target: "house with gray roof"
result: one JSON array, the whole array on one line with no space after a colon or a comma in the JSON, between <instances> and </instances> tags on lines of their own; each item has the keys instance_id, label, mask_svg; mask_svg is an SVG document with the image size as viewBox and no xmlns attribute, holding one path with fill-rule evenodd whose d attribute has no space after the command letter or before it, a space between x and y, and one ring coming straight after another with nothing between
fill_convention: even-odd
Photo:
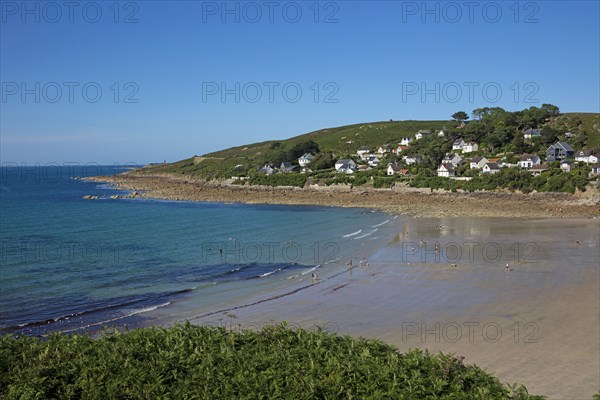
<instances>
[{"instance_id":1,"label":"house with gray roof","mask_svg":"<svg viewBox=\"0 0 600 400\"><path fill-rule=\"evenodd\" d=\"M568 143L559 141L549 146L546 152L546 161L548 162L559 161L567 159L572 159L574 156L574 151Z\"/></svg>"},{"instance_id":2,"label":"house with gray roof","mask_svg":"<svg viewBox=\"0 0 600 400\"><path fill-rule=\"evenodd\" d=\"M482 169L482 173L493 174L500 172L500 167L498 164L491 162L487 162Z\"/></svg>"},{"instance_id":3,"label":"house with gray roof","mask_svg":"<svg viewBox=\"0 0 600 400\"><path fill-rule=\"evenodd\" d=\"M531 128L524 131L524 139L531 139L541 137L541 129L531 129Z\"/></svg>"},{"instance_id":4,"label":"house with gray roof","mask_svg":"<svg viewBox=\"0 0 600 400\"><path fill-rule=\"evenodd\" d=\"M357 166L355 162L353 160L349 159L344 159L336 161L335 166L336 171L338 172L350 174L357 170Z\"/></svg>"}]
</instances>

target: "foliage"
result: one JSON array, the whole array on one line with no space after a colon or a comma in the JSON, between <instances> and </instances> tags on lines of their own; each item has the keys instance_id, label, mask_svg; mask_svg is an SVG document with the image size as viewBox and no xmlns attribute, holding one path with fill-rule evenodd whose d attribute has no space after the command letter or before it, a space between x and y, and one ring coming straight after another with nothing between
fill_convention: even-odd
<instances>
[{"instance_id":1,"label":"foliage","mask_svg":"<svg viewBox=\"0 0 600 400\"><path fill-rule=\"evenodd\" d=\"M314 332L300 329L289 329L284 324L265 328L260 331L234 331L223 328L193 326L188 323L167 329L159 328L138 329L127 333L106 334L94 340L84 336L55 334L45 341L29 337L14 338L6 336L0 337L0 397L8 399L164 399L264 399L271 398L302 399L380 398L426 399L540 399L544 397L529 395L524 387L517 385L505 386L497 379L476 366L464 365L461 358L443 354L433 355L416 349L402 355L394 348L379 341L337 336L322 330Z\"/></svg>"},{"instance_id":2,"label":"foliage","mask_svg":"<svg viewBox=\"0 0 600 400\"><path fill-rule=\"evenodd\" d=\"M388 188L392 186L396 180L395 177L379 177L379 176L374 178L373 183L373 187L376 188Z\"/></svg>"},{"instance_id":3,"label":"foliage","mask_svg":"<svg viewBox=\"0 0 600 400\"><path fill-rule=\"evenodd\" d=\"M589 171L586 166L578 166L570 173L566 173L557 168L555 168L543 173L539 176L533 176L529 171L516 168L502 168L497 174L479 174L469 181L461 181L440 177L433 177L417 176L411 180L410 186L417 187L429 187L435 189L455 190L460 189L467 191L487 190L489 191L501 188L506 188L512 191L520 191L525 193L529 193L533 191L544 192L563 192L574 193L576 189L584 191L588 182L587 175Z\"/></svg>"},{"instance_id":4,"label":"foliage","mask_svg":"<svg viewBox=\"0 0 600 400\"><path fill-rule=\"evenodd\" d=\"M452 119L460 123L467 120L469 117L467 113L463 111L461 111L454 113L452 116L451 115Z\"/></svg>"},{"instance_id":5,"label":"foliage","mask_svg":"<svg viewBox=\"0 0 600 400\"><path fill-rule=\"evenodd\" d=\"M295 161L304 154L309 153L315 154L319 152L319 145L312 140L304 140L297 142L289 142L285 143L277 142L270 144L268 151L260 157L257 163L261 165L267 163L271 163L277 165L281 164L282 162Z\"/></svg>"},{"instance_id":6,"label":"foliage","mask_svg":"<svg viewBox=\"0 0 600 400\"><path fill-rule=\"evenodd\" d=\"M317 155L310 165L310 168L314 170L320 170L332 168L335 166L336 159L335 159L330 151L325 153L321 153Z\"/></svg>"}]
</instances>

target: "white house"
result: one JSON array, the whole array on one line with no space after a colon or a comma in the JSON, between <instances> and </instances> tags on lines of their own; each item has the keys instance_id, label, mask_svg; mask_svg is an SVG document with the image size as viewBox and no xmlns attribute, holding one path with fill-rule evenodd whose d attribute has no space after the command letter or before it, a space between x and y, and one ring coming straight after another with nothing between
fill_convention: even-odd
<instances>
[{"instance_id":1,"label":"white house","mask_svg":"<svg viewBox=\"0 0 600 400\"><path fill-rule=\"evenodd\" d=\"M524 139L531 139L541 137L541 129L530 129L532 128L528 129L524 132Z\"/></svg>"},{"instance_id":2,"label":"white house","mask_svg":"<svg viewBox=\"0 0 600 400\"><path fill-rule=\"evenodd\" d=\"M301 167L304 167L308 165L314 160L314 156L310 153L306 153L298 159L298 162Z\"/></svg>"},{"instance_id":3,"label":"white house","mask_svg":"<svg viewBox=\"0 0 600 400\"><path fill-rule=\"evenodd\" d=\"M380 146L377 151L378 154L383 155L387 153L390 153L392 149L391 148L390 146L386 144L387 145Z\"/></svg>"},{"instance_id":4,"label":"white house","mask_svg":"<svg viewBox=\"0 0 600 400\"><path fill-rule=\"evenodd\" d=\"M338 172L350 174L357 170L357 168L356 164L353 160L349 159L344 159L336 161L335 166L336 171Z\"/></svg>"},{"instance_id":5,"label":"white house","mask_svg":"<svg viewBox=\"0 0 600 400\"><path fill-rule=\"evenodd\" d=\"M489 162L489 160L482 156L476 156L471 159L470 164L470 168L473 169L482 169L485 164Z\"/></svg>"},{"instance_id":6,"label":"white house","mask_svg":"<svg viewBox=\"0 0 600 400\"><path fill-rule=\"evenodd\" d=\"M413 155L405 155L407 156L403 156L402 158L407 165L412 165L417 163L420 161L419 156Z\"/></svg>"},{"instance_id":7,"label":"white house","mask_svg":"<svg viewBox=\"0 0 600 400\"><path fill-rule=\"evenodd\" d=\"M442 130L440 130L437 134L438 137L444 137L445 135L444 131Z\"/></svg>"},{"instance_id":8,"label":"white house","mask_svg":"<svg viewBox=\"0 0 600 400\"><path fill-rule=\"evenodd\" d=\"M387 175L390 176L397 174L398 175L404 175L408 174L408 170L407 169L403 169L401 165L397 164L389 163L388 166L387 171Z\"/></svg>"},{"instance_id":9,"label":"white house","mask_svg":"<svg viewBox=\"0 0 600 400\"><path fill-rule=\"evenodd\" d=\"M468 153L478 151L478 144L473 142L468 142L464 144L462 150L463 153Z\"/></svg>"},{"instance_id":10,"label":"white house","mask_svg":"<svg viewBox=\"0 0 600 400\"><path fill-rule=\"evenodd\" d=\"M571 172L574 166L573 167L573 162L568 160L562 160L560 164L560 169L565 172Z\"/></svg>"},{"instance_id":11,"label":"white house","mask_svg":"<svg viewBox=\"0 0 600 400\"><path fill-rule=\"evenodd\" d=\"M422 139L423 137L431 134L431 131L429 130L419 130L415 135L415 139L418 140Z\"/></svg>"},{"instance_id":12,"label":"white house","mask_svg":"<svg viewBox=\"0 0 600 400\"><path fill-rule=\"evenodd\" d=\"M482 173L486 173L493 174L497 173L500 171L500 167L495 163L493 163L487 162L482 169Z\"/></svg>"},{"instance_id":13,"label":"white house","mask_svg":"<svg viewBox=\"0 0 600 400\"><path fill-rule=\"evenodd\" d=\"M257 171L260 173L262 173L266 175L270 175L276 172L276 170L268 164L266 164Z\"/></svg>"},{"instance_id":14,"label":"white house","mask_svg":"<svg viewBox=\"0 0 600 400\"><path fill-rule=\"evenodd\" d=\"M395 150L395 154L400 154L400 153L409 149L409 146L403 145L399 145Z\"/></svg>"},{"instance_id":15,"label":"white house","mask_svg":"<svg viewBox=\"0 0 600 400\"><path fill-rule=\"evenodd\" d=\"M455 172L454 165L450 163L443 163L438 167L437 172L437 176L442 177L451 177L455 176Z\"/></svg>"},{"instance_id":16,"label":"white house","mask_svg":"<svg viewBox=\"0 0 600 400\"><path fill-rule=\"evenodd\" d=\"M600 175L600 164L598 164L591 167L590 177L591 176L593 176Z\"/></svg>"},{"instance_id":17,"label":"white house","mask_svg":"<svg viewBox=\"0 0 600 400\"><path fill-rule=\"evenodd\" d=\"M376 156L373 155L369 157L367 161L368 165L373 166L371 167L376 167L379 165L380 161L380 159Z\"/></svg>"},{"instance_id":18,"label":"white house","mask_svg":"<svg viewBox=\"0 0 600 400\"><path fill-rule=\"evenodd\" d=\"M459 138L455 140L452 145L452 150L462 151L463 147L465 144L464 140L460 138Z\"/></svg>"},{"instance_id":19,"label":"white house","mask_svg":"<svg viewBox=\"0 0 600 400\"><path fill-rule=\"evenodd\" d=\"M532 168L535 165L539 165L541 161L539 157L537 155L533 154L524 154L517 163L518 167L528 169Z\"/></svg>"},{"instance_id":20,"label":"white house","mask_svg":"<svg viewBox=\"0 0 600 400\"><path fill-rule=\"evenodd\" d=\"M458 154L451 153L447 153L445 157L442 160L442 164L445 163L450 163L454 165L454 166L458 166L463 160Z\"/></svg>"},{"instance_id":21,"label":"white house","mask_svg":"<svg viewBox=\"0 0 600 400\"><path fill-rule=\"evenodd\" d=\"M593 155L593 150L583 150L583 149L575 153L575 160L579 162L583 162L589 164L593 164L598 163L599 158L594 154Z\"/></svg>"},{"instance_id":22,"label":"white house","mask_svg":"<svg viewBox=\"0 0 600 400\"><path fill-rule=\"evenodd\" d=\"M364 154L370 153L369 152L369 148L365 146L361 146L357 151L357 155L362 159Z\"/></svg>"}]
</instances>

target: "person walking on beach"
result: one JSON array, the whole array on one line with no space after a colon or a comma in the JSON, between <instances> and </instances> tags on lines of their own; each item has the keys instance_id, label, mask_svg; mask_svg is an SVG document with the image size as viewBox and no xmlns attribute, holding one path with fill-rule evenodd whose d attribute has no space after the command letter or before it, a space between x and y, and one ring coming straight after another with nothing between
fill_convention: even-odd
<instances>
[{"instance_id":1,"label":"person walking on beach","mask_svg":"<svg viewBox=\"0 0 600 400\"><path fill-rule=\"evenodd\" d=\"M318 275L314 273L312 273L312 280L313 284L316 284L318 281Z\"/></svg>"},{"instance_id":2,"label":"person walking on beach","mask_svg":"<svg viewBox=\"0 0 600 400\"><path fill-rule=\"evenodd\" d=\"M505 272L510 272L510 270L509 263L506 263L505 270Z\"/></svg>"},{"instance_id":3,"label":"person walking on beach","mask_svg":"<svg viewBox=\"0 0 600 400\"><path fill-rule=\"evenodd\" d=\"M349 269L352 269L353 265L353 262L351 258L347 264L348 267L349 265Z\"/></svg>"}]
</instances>

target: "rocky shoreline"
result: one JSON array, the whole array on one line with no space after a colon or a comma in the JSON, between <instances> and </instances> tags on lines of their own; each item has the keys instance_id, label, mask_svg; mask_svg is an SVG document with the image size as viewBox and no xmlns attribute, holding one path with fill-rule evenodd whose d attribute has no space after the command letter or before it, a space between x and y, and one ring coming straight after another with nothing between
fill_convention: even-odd
<instances>
[{"instance_id":1,"label":"rocky shoreline","mask_svg":"<svg viewBox=\"0 0 600 400\"><path fill-rule=\"evenodd\" d=\"M483 217L569 218L578 217L600 217L600 195L597 188L573 195L564 193L540 193L526 194L499 192L455 193L405 187L397 187L390 189L353 188L349 186L300 188L294 187L274 187L232 185L224 182L205 182L171 174L155 175L141 174L135 171L113 176L102 176L87 178L87 180L112 183L119 189L139 192L134 197L189 201L259 204L303 205L369 208L389 212L424 217L456 217L460 216Z\"/></svg>"}]
</instances>

